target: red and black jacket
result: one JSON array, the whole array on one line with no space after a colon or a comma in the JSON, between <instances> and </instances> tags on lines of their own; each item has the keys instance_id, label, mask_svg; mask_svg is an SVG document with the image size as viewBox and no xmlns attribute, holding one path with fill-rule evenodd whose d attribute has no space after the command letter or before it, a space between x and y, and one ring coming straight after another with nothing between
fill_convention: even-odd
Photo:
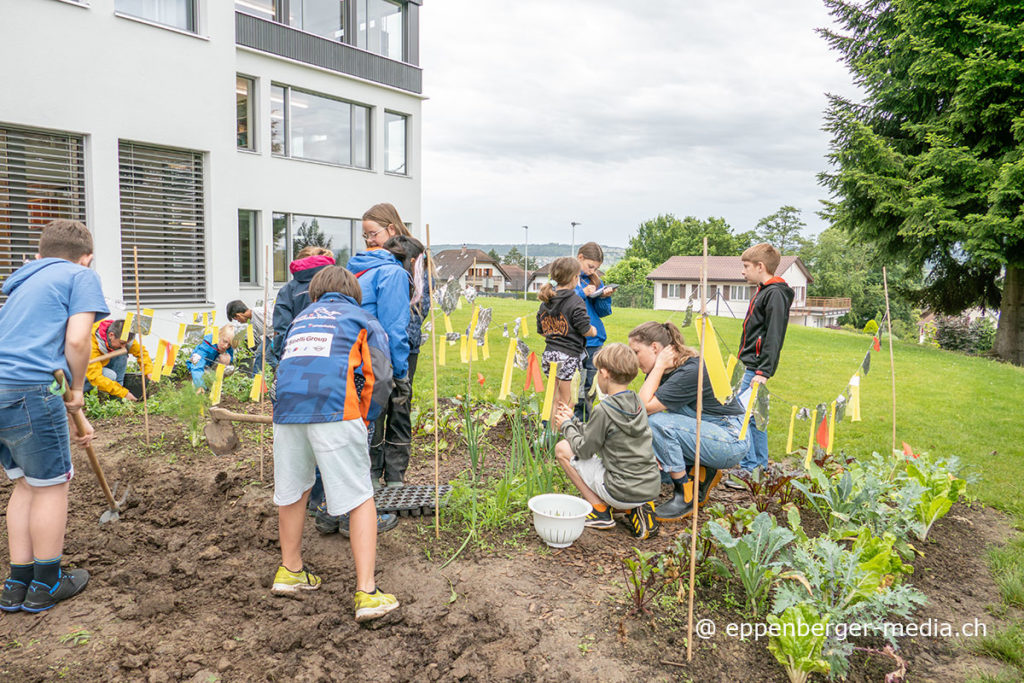
<instances>
[{"instance_id":1,"label":"red and black jacket","mask_svg":"<svg viewBox=\"0 0 1024 683\"><path fill-rule=\"evenodd\" d=\"M738 359L748 370L753 370L755 374L770 378L776 371L788 324L789 311L794 298L794 292L781 277L774 277L759 286L749 305L743 326Z\"/></svg>"}]
</instances>

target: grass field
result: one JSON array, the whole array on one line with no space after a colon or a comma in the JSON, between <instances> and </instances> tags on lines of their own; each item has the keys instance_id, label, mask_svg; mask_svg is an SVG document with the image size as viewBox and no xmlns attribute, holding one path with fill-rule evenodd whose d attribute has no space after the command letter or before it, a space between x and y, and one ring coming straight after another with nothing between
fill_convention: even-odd
<instances>
[{"instance_id":1,"label":"grass field","mask_svg":"<svg viewBox=\"0 0 1024 683\"><path fill-rule=\"evenodd\" d=\"M897 388L897 440L909 442L916 451L959 456L980 477L972 492L984 503L1024 514L1019 483L1024 461L1024 433L1020 417L1024 394L1024 368L896 341L894 347ZM855 333L790 326L778 370L767 386L782 399L806 407L833 400L845 387L870 347L871 337ZM884 338L881 352L872 353L871 371L861 384L862 422L844 421L836 426L836 449L855 455L886 451L890 448L892 408L888 348ZM490 359L473 362L471 384L474 399L495 401L498 393L509 340L502 337L502 324L522 315L531 330L525 342L540 355L545 341L535 331L536 302L480 297L476 303L494 309L489 335ZM648 320L682 322L684 313L635 309L617 309L605 320L609 341L625 341L630 328ZM466 395L468 366L459 361L459 346L447 346L447 366L438 369L439 396ZM770 451L776 460L784 452L789 420L789 405L775 400L769 430ZM431 399L431 351L429 342L422 348L414 387L418 405L428 407ZM722 355L735 352L740 332L740 320L713 318L713 322L726 342ZM455 330L466 329L472 308L466 303L451 316ZM794 445L806 445L810 424L798 421ZM522 393L526 374L518 369L513 372L513 392ZM696 342L692 326L682 330L688 342ZM438 327L443 331L443 318L437 317ZM478 373L484 376L484 385L478 383Z\"/></svg>"}]
</instances>

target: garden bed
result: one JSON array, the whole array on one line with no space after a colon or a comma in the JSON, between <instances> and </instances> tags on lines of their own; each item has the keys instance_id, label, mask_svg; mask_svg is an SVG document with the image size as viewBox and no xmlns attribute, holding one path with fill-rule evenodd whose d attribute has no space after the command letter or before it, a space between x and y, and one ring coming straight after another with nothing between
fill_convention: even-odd
<instances>
[{"instance_id":1,"label":"garden bed","mask_svg":"<svg viewBox=\"0 0 1024 683\"><path fill-rule=\"evenodd\" d=\"M104 501L82 454L76 452L66 556L69 563L88 568L94 576L86 593L46 614L5 614L0 620L0 679L22 681L50 679L83 680L213 681L354 679L375 680L707 680L784 681L786 676L762 642L742 641L722 634L696 642L694 661L686 665L686 611L669 590L652 604L650 615L629 616L620 561L635 545L650 552L668 549L684 526L665 526L657 538L637 543L621 526L610 532L587 531L570 549L550 551L521 522L484 537L442 570L440 566L463 540L458 530L445 529L441 543L433 541L433 518L403 518L398 528L379 538L378 583L404 603L397 613L372 629L359 627L352 619L351 591L355 580L346 538L319 535L309 523L304 541L305 560L325 577L323 589L297 600L270 596L269 585L278 561L276 511L272 502L272 456L266 451L264 484L259 481L258 428L244 427L243 448L230 456L214 458L204 446L193 449L180 424L164 416L151 417L152 447L145 446L140 416L97 421L97 447L110 480L131 483L130 506L117 524L97 525ZM959 624L979 619L993 632L999 620L986 611L1000 600L987 566L986 547L1005 541L1012 528L993 510L958 504L932 530L908 580L930 599L914 616ZM900 654L908 662L909 680L960 681L985 665L951 638L902 639ZM743 621L743 591L737 581L703 574L694 618L713 618L721 631L728 622ZM889 661L856 653L849 681L880 681L892 667ZM408 481L432 485L432 440L421 437ZM497 473L507 459L507 424L488 435L486 468ZM447 448L442 461L443 481L465 469L465 444ZM749 503L746 493L718 488L712 497L729 508Z\"/></svg>"}]
</instances>

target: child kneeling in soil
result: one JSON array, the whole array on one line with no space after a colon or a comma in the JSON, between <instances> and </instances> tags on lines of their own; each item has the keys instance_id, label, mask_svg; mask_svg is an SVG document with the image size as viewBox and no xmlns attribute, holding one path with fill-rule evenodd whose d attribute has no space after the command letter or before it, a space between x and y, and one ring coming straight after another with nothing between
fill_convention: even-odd
<instances>
[{"instance_id":1,"label":"child kneeling in soil","mask_svg":"<svg viewBox=\"0 0 1024 683\"><path fill-rule=\"evenodd\" d=\"M626 522L635 537L644 539L657 534L658 524L654 517L653 501L660 492L660 475L652 444L652 437L645 410L636 393L627 388L638 372L638 362L635 354L622 343L605 345L594 358L599 389L607 396L592 413L589 422L584 424L573 416L573 408L565 403L560 404L555 416L555 423L565 438L556 444L555 451L558 462L581 494L594 508L587 518L585 526L597 529L609 529L614 527L611 508L629 511Z\"/></svg>"},{"instance_id":2,"label":"child kneeling in soil","mask_svg":"<svg viewBox=\"0 0 1024 683\"><path fill-rule=\"evenodd\" d=\"M325 492L329 515L349 514L350 541L356 572L355 619L361 622L380 617L399 606L397 599L375 587L374 574L376 554L377 521L368 450L367 421L373 422L386 404L393 385L387 335L374 317L360 308L361 290L356 278L343 267L327 266L313 277L309 287L310 305L295 317L289 329L277 373L274 412L274 501L279 507L279 536L283 560L275 575L272 592L279 595L320 588L321 578L304 566L301 555L301 540L308 496L315 480L315 469L319 467Z\"/></svg>"}]
</instances>

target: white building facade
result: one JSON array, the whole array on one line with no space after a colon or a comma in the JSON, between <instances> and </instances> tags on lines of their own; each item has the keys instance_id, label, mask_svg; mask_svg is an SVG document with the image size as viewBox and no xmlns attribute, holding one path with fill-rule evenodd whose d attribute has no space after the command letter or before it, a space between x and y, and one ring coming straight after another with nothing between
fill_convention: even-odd
<instances>
[{"instance_id":1,"label":"white building facade","mask_svg":"<svg viewBox=\"0 0 1024 683\"><path fill-rule=\"evenodd\" d=\"M34 255L39 229L55 217L79 219L89 225L96 242L95 266L109 299L135 309L134 253L138 252L141 304L156 309L155 332L172 337L173 313L215 309L222 321L226 302L239 297L251 305L263 297L265 280L275 289L289 279L288 264L303 245L329 246L340 264L362 246L360 217L377 202L392 202L415 231L420 227L420 136L422 73L418 66L419 0L17 0L0 8L0 59L6 66L0 100L0 280Z\"/></svg>"}]
</instances>

